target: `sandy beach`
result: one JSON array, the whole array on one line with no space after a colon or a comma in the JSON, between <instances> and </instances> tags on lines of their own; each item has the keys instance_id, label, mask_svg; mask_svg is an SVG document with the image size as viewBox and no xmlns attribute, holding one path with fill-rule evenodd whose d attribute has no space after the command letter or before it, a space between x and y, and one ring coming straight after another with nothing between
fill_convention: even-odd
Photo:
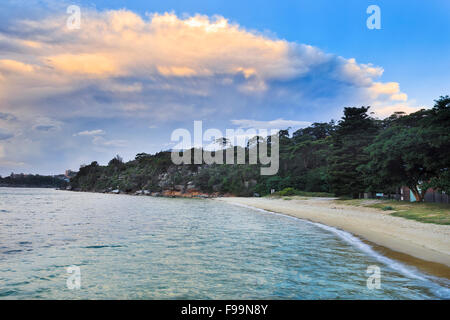
<instances>
[{"instance_id":1,"label":"sandy beach","mask_svg":"<svg viewBox=\"0 0 450 320\"><path fill-rule=\"evenodd\" d=\"M450 226L423 223L399 217L392 216L385 212L377 209L341 205L332 199L326 198L314 198L285 200L278 198L244 198L231 197L217 199L233 204L249 206L283 214L320 223L347 231L363 239L401 254L407 255L422 260L443 265L445 275L450 271Z\"/></svg>"}]
</instances>

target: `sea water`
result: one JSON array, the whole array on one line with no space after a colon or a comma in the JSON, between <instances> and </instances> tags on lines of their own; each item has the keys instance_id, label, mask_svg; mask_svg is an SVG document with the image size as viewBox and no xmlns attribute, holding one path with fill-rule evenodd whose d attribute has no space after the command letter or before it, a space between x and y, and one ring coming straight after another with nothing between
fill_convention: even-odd
<instances>
[{"instance_id":1,"label":"sea water","mask_svg":"<svg viewBox=\"0 0 450 320\"><path fill-rule=\"evenodd\" d=\"M423 274L413 268L378 254L368 245L345 231L281 215L204 199L176 199L73 192L41 189L0 188L0 299L443 299L450 298L448 281ZM379 289L367 285L370 275L367 271L370 266L380 267Z\"/></svg>"}]
</instances>

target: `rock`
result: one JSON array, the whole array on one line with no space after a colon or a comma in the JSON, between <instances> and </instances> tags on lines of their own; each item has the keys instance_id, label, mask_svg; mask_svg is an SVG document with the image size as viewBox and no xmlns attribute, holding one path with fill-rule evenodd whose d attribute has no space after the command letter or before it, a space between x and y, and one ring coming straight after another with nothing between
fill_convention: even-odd
<instances>
[{"instance_id":1,"label":"rock","mask_svg":"<svg viewBox=\"0 0 450 320\"><path fill-rule=\"evenodd\" d=\"M253 196L256 197L260 197L260 194L258 193L254 193Z\"/></svg>"},{"instance_id":2,"label":"rock","mask_svg":"<svg viewBox=\"0 0 450 320\"><path fill-rule=\"evenodd\" d=\"M181 193L184 189L184 186L182 185L175 185L174 188L176 191L181 191Z\"/></svg>"},{"instance_id":3,"label":"rock","mask_svg":"<svg viewBox=\"0 0 450 320\"><path fill-rule=\"evenodd\" d=\"M196 195L192 197L199 198L205 198L205 199L209 197L206 195Z\"/></svg>"},{"instance_id":4,"label":"rock","mask_svg":"<svg viewBox=\"0 0 450 320\"><path fill-rule=\"evenodd\" d=\"M147 190L143 190L143 194L149 196L147 195L151 195L151 191Z\"/></svg>"},{"instance_id":5,"label":"rock","mask_svg":"<svg viewBox=\"0 0 450 320\"><path fill-rule=\"evenodd\" d=\"M151 196L158 197L162 196L160 195L162 194L158 192L155 192L151 193Z\"/></svg>"},{"instance_id":6,"label":"rock","mask_svg":"<svg viewBox=\"0 0 450 320\"><path fill-rule=\"evenodd\" d=\"M142 195L143 193L143 191L141 190L139 190L135 192L135 195Z\"/></svg>"},{"instance_id":7,"label":"rock","mask_svg":"<svg viewBox=\"0 0 450 320\"><path fill-rule=\"evenodd\" d=\"M171 184L170 181L169 181L164 178L162 179L158 182L159 187L163 189L167 189L170 188Z\"/></svg>"},{"instance_id":8,"label":"rock","mask_svg":"<svg viewBox=\"0 0 450 320\"><path fill-rule=\"evenodd\" d=\"M252 179L248 181L244 181L244 184L245 188L253 187L256 186L257 182L257 180L253 179Z\"/></svg>"},{"instance_id":9,"label":"rock","mask_svg":"<svg viewBox=\"0 0 450 320\"><path fill-rule=\"evenodd\" d=\"M70 185L66 187L66 190L70 190L68 191L72 190L72 185L71 187Z\"/></svg>"},{"instance_id":10,"label":"rock","mask_svg":"<svg viewBox=\"0 0 450 320\"><path fill-rule=\"evenodd\" d=\"M115 194L119 194L120 192L120 190L118 189L114 189L116 190L112 190L111 193Z\"/></svg>"}]
</instances>

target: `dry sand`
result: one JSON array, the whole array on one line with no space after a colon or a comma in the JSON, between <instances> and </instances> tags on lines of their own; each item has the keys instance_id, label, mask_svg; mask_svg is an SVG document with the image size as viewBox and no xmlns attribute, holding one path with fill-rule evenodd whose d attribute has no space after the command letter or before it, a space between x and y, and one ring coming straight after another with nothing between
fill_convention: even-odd
<instances>
[{"instance_id":1,"label":"dry sand","mask_svg":"<svg viewBox=\"0 0 450 320\"><path fill-rule=\"evenodd\" d=\"M426 261L439 264L445 269L443 273L448 275L450 268L450 226L446 225L427 224L392 216L381 210L363 207L348 206L337 204L332 198L312 198L287 200L276 198L243 198L231 197L216 199L233 204L244 205L279 213L320 223L347 231L382 247Z\"/></svg>"}]
</instances>

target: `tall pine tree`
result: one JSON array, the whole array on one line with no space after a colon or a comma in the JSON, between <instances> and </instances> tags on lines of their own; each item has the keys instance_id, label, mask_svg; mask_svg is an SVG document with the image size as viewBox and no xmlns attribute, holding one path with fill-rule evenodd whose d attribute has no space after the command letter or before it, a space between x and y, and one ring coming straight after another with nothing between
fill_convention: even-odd
<instances>
[{"instance_id":1,"label":"tall pine tree","mask_svg":"<svg viewBox=\"0 0 450 320\"><path fill-rule=\"evenodd\" d=\"M369 162L369 154L364 150L373 140L378 131L378 126L376 121L367 114L370 107L362 107L358 108L352 107L344 108L344 116L339 122L336 130L333 135L333 139L329 164L329 173L331 189L337 196L347 195L355 197L366 190L366 182L361 167Z\"/></svg>"}]
</instances>

